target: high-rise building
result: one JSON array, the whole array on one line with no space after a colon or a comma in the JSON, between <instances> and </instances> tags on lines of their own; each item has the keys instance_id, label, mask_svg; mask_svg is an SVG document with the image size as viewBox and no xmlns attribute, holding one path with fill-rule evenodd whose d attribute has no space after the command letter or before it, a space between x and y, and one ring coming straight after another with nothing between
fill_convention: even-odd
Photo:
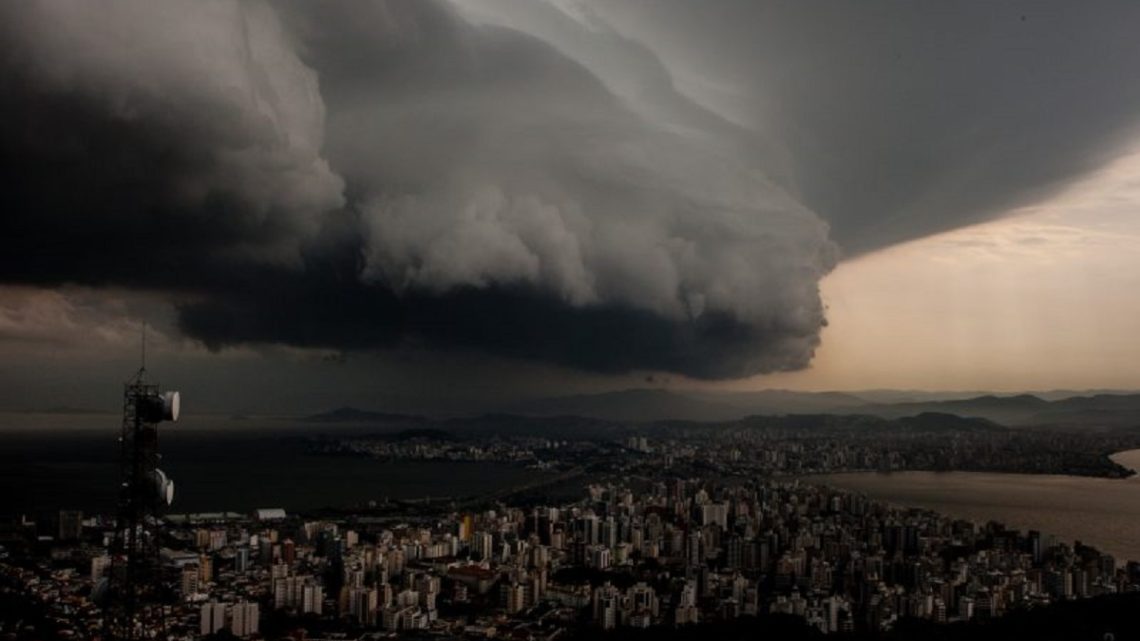
<instances>
[{"instance_id":1,"label":"high-rise building","mask_svg":"<svg viewBox=\"0 0 1140 641\"><path fill-rule=\"evenodd\" d=\"M726 567L734 569L740 569L744 567L743 563L744 557L744 541L742 537L734 533L727 537L724 543L726 558Z\"/></svg>"},{"instance_id":2,"label":"high-rise building","mask_svg":"<svg viewBox=\"0 0 1140 641\"><path fill-rule=\"evenodd\" d=\"M207 635L217 632L225 627L226 611L226 606L222 603L211 602L202 604L200 611L200 634Z\"/></svg>"},{"instance_id":3,"label":"high-rise building","mask_svg":"<svg viewBox=\"0 0 1140 641\"><path fill-rule=\"evenodd\" d=\"M706 503L701 506L701 520L702 524L711 524L720 526L722 529L727 528L728 505L721 503Z\"/></svg>"},{"instance_id":4,"label":"high-rise building","mask_svg":"<svg viewBox=\"0 0 1140 641\"><path fill-rule=\"evenodd\" d=\"M321 615L323 607L324 595L323 587L314 583L310 583L303 586L302 590L301 609L301 613L311 613Z\"/></svg>"},{"instance_id":5,"label":"high-rise building","mask_svg":"<svg viewBox=\"0 0 1140 641\"><path fill-rule=\"evenodd\" d=\"M235 551L235 570L238 574L248 572L250 563L250 549L246 546L240 546Z\"/></svg>"},{"instance_id":6,"label":"high-rise building","mask_svg":"<svg viewBox=\"0 0 1140 641\"><path fill-rule=\"evenodd\" d=\"M282 579L288 577L290 573L290 567L283 563L278 563L271 566L270 571L270 576L271 580Z\"/></svg>"},{"instance_id":7,"label":"high-rise building","mask_svg":"<svg viewBox=\"0 0 1140 641\"><path fill-rule=\"evenodd\" d=\"M210 531L204 528L195 529L195 547L202 549L208 548L210 543Z\"/></svg>"},{"instance_id":8,"label":"high-rise building","mask_svg":"<svg viewBox=\"0 0 1140 641\"><path fill-rule=\"evenodd\" d=\"M611 550L603 545L595 545L590 548L588 561L590 566L597 569L602 570L608 569L611 564Z\"/></svg>"},{"instance_id":9,"label":"high-rise building","mask_svg":"<svg viewBox=\"0 0 1140 641\"><path fill-rule=\"evenodd\" d=\"M199 585L199 569L197 565L191 564L183 566L181 573L181 595L184 600L188 600L192 597L197 594Z\"/></svg>"},{"instance_id":10,"label":"high-rise building","mask_svg":"<svg viewBox=\"0 0 1140 641\"><path fill-rule=\"evenodd\" d=\"M690 566L695 566L703 563L701 534L700 530L689 533L687 539L686 554L688 562Z\"/></svg>"},{"instance_id":11,"label":"high-rise building","mask_svg":"<svg viewBox=\"0 0 1140 641\"><path fill-rule=\"evenodd\" d=\"M523 585L516 583L508 584L504 583L501 588L500 597L502 606L510 614L514 614L522 610L526 607L526 592Z\"/></svg>"},{"instance_id":12,"label":"high-rise building","mask_svg":"<svg viewBox=\"0 0 1140 641\"><path fill-rule=\"evenodd\" d=\"M258 544L259 550L259 562L265 566L269 566L273 564L275 560L273 555L274 545L272 541L267 537L261 537Z\"/></svg>"},{"instance_id":13,"label":"high-rise building","mask_svg":"<svg viewBox=\"0 0 1140 641\"><path fill-rule=\"evenodd\" d=\"M616 587L607 582L603 585L595 588L593 595L593 619L595 624L605 630L612 629L617 626L619 614L621 597L620 593Z\"/></svg>"},{"instance_id":14,"label":"high-rise building","mask_svg":"<svg viewBox=\"0 0 1140 641\"><path fill-rule=\"evenodd\" d=\"M198 562L199 576L199 584L203 584L211 582L213 579L213 561L212 557L206 554L200 554Z\"/></svg>"},{"instance_id":15,"label":"high-rise building","mask_svg":"<svg viewBox=\"0 0 1140 641\"><path fill-rule=\"evenodd\" d=\"M473 527L474 523L472 515L466 513L459 522L458 529L458 537L460 541L465 542L470 541L473 531Z\"/></svg>"},{"instance_id":16,"label":"high-rise building","mask_svg":"<svg viewBox=\"0 0 1140 641\"><path fill-rule=\"evenodd\" d=\"M959 617L961 620L968 621L974 617L974 600L969 597L962 597L959 601Z\"/></svg>"},{"instance_id":17,"label":"high-rise building","mask_svg":"<svg viewBox=\"0 0 1140 641\"><path fill-rule=\"evenodd\" d=\"M59 539L63 541L72 541L80 539L82 535L82 525L83 515L82 511L74 510L61 510L59 513L59 527L58 529Z\"/></svg>"},{"instance_id":18,"label":"high-rise building","mask_svg":"<svg viewBox=\"0 0 1140 641\"><path fill-rule=\"evenodd\" d=\"M486 532L480 532L475 534L474 541L473 550L477 558L484 560L491 558L493 551L493 538L491 534Z\"/></svg>"},{"instance_id":19,"label":"high-rise building","mask_svg":"<svg viewBox=\"0 0 1140 641\"><path fill-rule=\"evenodd\" d=\"M598 543L612 549L616 546L618 539L618 527L613 516L609 516L604 520L599 522L598 529Z\"/></svg>"},{"instance_id":20,"label":"high-rise building","mask_svg":"<svg viewBox=\"0 0 1140 641\"><path fill-rule=\"evenodd\" d=\"M111 557L105 554L99 556L91 557L90 576L93 583L106 575L107 571L111 566Z\"/></svg>"},{"instance_id":21,"label":"high-rise building","mask_svg":"<svg viewBox=\"0 0 1140 641\"><path fill-rule=\"evenodd\" d=\"M420 606L429 611L436 610L436 602L441 589L441 582L439 577L426 574L416 579L415 584L415 588L420 596Z\"/></svg>"},{"instance_id":22,"label":"high-rise building","mask_svg":"<svg viewBox=\"0 0 1140 641\"><path fill-rule=\"evenodd\" d=\"M546 568L550 563L550 557L549 550L546 546L538 545L530 550L530 567L535 568Z\"/></svg>"},{"instance_id":23,"label":"high-rise building","mask_svg":"<svg viewBox=\"0 0 1140 641\"><path fill-rule=\"evenodd\" d=\"M697 589L694 581L687 581L681 592L677 607L674 616L674 622L677 626L699 622L700 618L699 611L696 606L697 594Z\"/></svg>"},{"instance_id":24,"label":"high-rise building","mask_svg":"<svg viewBox=\"0 0 1140 641\"><path fill-rule=\"evenodd\" d=\"M347 589L348 613L354 621L362 625L371 627L377 625L377 615L379 600L378 592L375 588L353 587Z\"/></svg>"},{"instance_id":25,"label":"high-rise building","mask_svg":"<svg viewBox=\"0 0 1140 641\"><path fill-rule=\"evenodd\" d=\"M311 612L320 614L324 598L323 589L310 575L284 576L273 579L272 588L275 609L290 608L297 608L303 613ZM274 569L287 567L279 563Z\"/></svg>"},{"instance_id":26,"label":"high-rise building","mask_svg":"<svg viewBox=\"0 0 1140 641\"><path fill-rule=\"evenodd\" d=\"M239 602L232 607L231 624L230 629L233 635L240 638L245 638L258 633L259 629L259 607L257 603L249 602Z\"/></svg>"},{"instance_id":27,"label":"high-rise building","mask_svg":"<svg viewBox=\"0 0 1140 641\"><path fill-rule=\"evenodd\" d=\"M643 582L640 582L626 590L625 608L630 615L645 614L649 615L651 620L657 617L659 610L659 605L654 588Z\"/></svg>"}]
</instances>

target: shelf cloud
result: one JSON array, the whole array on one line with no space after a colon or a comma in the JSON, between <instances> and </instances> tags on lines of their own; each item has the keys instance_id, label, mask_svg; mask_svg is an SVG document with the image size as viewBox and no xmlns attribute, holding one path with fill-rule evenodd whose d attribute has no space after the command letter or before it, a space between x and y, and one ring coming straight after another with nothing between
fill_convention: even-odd
<instances>
[{"instance_id":1,"label":"shelf cloud","mask_svg":"<svg viewBox=\"0 0 1140 641\"><path fill-rule=\"evenodd\" d=\"M686 0L586 2L575 0L517 3L506 0L456 0L485 22L509 24L559 43L561 49L595 70L613 66L587 38L569 35L574 24L594 34L593 41L622 39L647 49L669 73L677 89L710 110L762 137L782 153L789 191L831 226L831 236L849 256L990 219L1011 209L1045 199L1118 156L1137 138L1140 86L1130 76L1140 61L1140 45L1134 35L1140 5L1114 0L1095 0L1077 5L1063 0L953 3L941 6L895 0L877 0L871 3L726 0L706 4Z\"/></svg>"},{"instance_id":2,"label":"shelf cloud","mask_svg":"<svg viewBox=\"0 0 1140 641\"><path fill-rule=\"evenodd\" d=\"M1101 125L1081 124L1067 134L1042 117L1019 120L1009 139L978 158L968 157L970 136L992 136L1003 114L955 114L943 132L925 120L900 122L909 132L864 126L878 98L884 119L901 109L899 97L870 70L846 80L844 62L820 62L799 48L784 68L805 72L802 92L776 82L789 101L768 121L759 80L738 85L753 114L700 99L681 81L694 71L669 66L693 44L674 33L688 17L681 4L498 3L492 0L380 0L359 3L137 2L73 4L42 2L0 6L0 200L0 280L7 284L104 286L157 292L175 303L182 333L215 349L248 343L355 350L401 347L469 350L602 372L660 370L713 380L807 367L826 321L818 285L841 255L973 221L1092 164L1124 126L1128 92L1110 105L1080 107L1077 116L1106 116ZM769 50L753 52L761 74L753 78L727 51L702 61L726 71L712 82L781 78ZM693 35L709 47L718 28L728 49L739 46L740 34L713 21L694 20ZM895 80L908 88L926 68L954 65L921 49L916 62ZM1038 130L1050 145L1081 152L1060 158L1023 157ZM952 139L965 142L923 165L911 157L926 140L940 150ZM770 25L767 17L724 2L725 14ZM1020 109L1019 93L994 87L1000 108ZM988 169L1013 157L1026 164L992 177ZM879 136L894 142L916 138L895 158ZM958 185L950 197L927 197L944 185ZM1052 96L1035 77L1030 96ZM843 54L847 36L821 51ZM641 22L638 11L661 13ZM909 56L918 44L899 42Z\"/></svg>"}]
</instances>

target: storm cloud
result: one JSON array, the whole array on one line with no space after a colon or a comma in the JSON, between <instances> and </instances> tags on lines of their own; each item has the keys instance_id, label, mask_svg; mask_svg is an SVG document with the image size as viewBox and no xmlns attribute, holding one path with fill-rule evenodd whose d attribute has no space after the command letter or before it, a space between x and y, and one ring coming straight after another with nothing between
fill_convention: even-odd
<instances>
[{"instance_id":1,"label":"storm cloud","mask_svg":"<svg viewBox=\"0 0 1140 641\"><path fill-rule=\"evenodd\" d=\"M685 0L588 2L561 0L516 4L508 0L458 0L487 21L508 24L558 41L562 49L594 70L608 63L584 42L623 39L657 55L680 92L761 137L782 153L788 190L831 225L831 236L849 256L992 218L1010 209L1042 200L1113 158L1137 138L1140 89L1132 71L1140 64L1140 48L1135 33L1140 20L1140 4L1117 0L920 3L897 0L865 2L774 0L719 0L713 4ZM596 37L568 37L573 22Z\"/></svg>"},{"instance_id":2,"label":"storm cloud","mask_svg":"<svg viewBox=\"0 0 1140 641\"><path fill-rule=\"evenodd\" d=\"M176 305L181 331L213 348L258 342L349 350L405 347L460 348L602 372L664 370L707 379L803 368L809 363L826 319L817 284L839 257L829 222L845 250L860 251L975 220L1096 163L1123 127L1132 96L1075 114L1106 117L1068 132L1043 116L1027 118L1007 141L970 158L971 140L989 140L1008 118L978 108L945 119L952 131L933 133L937 114L868 130L863 120L878 96L887 119L901 109L895 87L870 69L843 82L846 61L821 62L806 43L753 51L749 63L694 56L738 81L751 63L761 80L740 84L741 101L756 106L754 121L685 92L669 62L691 44L673 33L688 16L682 5L661 3L661 14L634 27L637 12L659 6L528 2L381 0L355 3L30 3L0 7L0 205L0 281L18 284L115 286L158 292ZM923 73L957 67L911 40L898 42L914 68L884 68L905 95ZM741 34L723 22L693 20L695 38L739 49ZM775 118L759 87L786 72L804 83L772 84L787 100ZM1010 112L1022 107L1016 91L997 81L979 84ZM1044 159L1020 142L1037 130L1067 157ZM779 20L719 2L714 10L778 30ZM825 52L842 53L847 40L804 28ZM930 163L915 162L913 146L933 140ZM995 178L990 169L1013 158L1024 163ZM1029 95L1047 99L1046 79L1036 78Z\"/></svg>"},{"instance_id":3,"label":"storm cloud","mask_svg":"<svg viewBox=\"0 0 1140 641\"><path fill-rule=\"evenodd\" d=\"M298 60L272 12L264 7L189 3L22 3L1 8L3 90L0 94L2 157L1 273L8 282L194 286L206 266L238 265L248 260L295 264L299 242L319 228L323 211L343 206L343 182L322 158L323 112L315 74Z\"/></svg>"}]
</instances>

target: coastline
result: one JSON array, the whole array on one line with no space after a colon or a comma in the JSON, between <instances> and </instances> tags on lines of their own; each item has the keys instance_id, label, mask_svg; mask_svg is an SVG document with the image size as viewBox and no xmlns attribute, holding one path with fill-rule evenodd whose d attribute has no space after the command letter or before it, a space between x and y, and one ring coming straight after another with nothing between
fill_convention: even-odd
<instances>
[{"instance_id":1,"label":"coastline","mask_svg":"<svg viewBox=\"0 0 1140 641\"><path fill-rule=\"evenodd\" d=\"M1126 474L1119 476L1084 474L1075 474L1059 472L1045 472L1006 470L950 470L928 469L902 469L894 470L860 469L839 470L830 472L816 472L805 474L788 474L786 478L808 479L841 475L874 475L886 477L916 473L944 475L967 474L1005 475L1016 477L1049 477L1091 479L1102 479L1112 481L1122 481L1132 479L1140 480L1140 448L1118 451L1107 455L1108 459L1125 470Z\"/></svg>"},{"instance_id":2,"label":"coastline","mask_svg":"<svg viewBox=\"0 0 1140 641\"><path fill-rule=\"evenodd\" d=\"M872 499L898 506L918 507L979 523L994 521L1022 530L1037 530L1071 543L1079 541L1111 554L1121 563L1127 560L1140 561L1140 476L1134 475L1124 478L1091 477L1056 474L1029 474L998 472L942 472L904 471L885 473L863 471L799 476L800 481L826 485L863 494ZM1134 471L1140 466L1140 448L1111 454L1114 461Z\"/></svg>"}]
</instances>

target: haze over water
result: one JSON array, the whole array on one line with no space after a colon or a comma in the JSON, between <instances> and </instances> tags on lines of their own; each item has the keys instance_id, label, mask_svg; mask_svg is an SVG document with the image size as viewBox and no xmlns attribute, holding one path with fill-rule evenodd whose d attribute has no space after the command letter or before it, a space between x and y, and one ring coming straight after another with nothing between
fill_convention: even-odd
<instances>
[{"instance_id":1,"label":"haze over water","mask_svg":"<svg viewBox=\"0 0 1140 641\"><path fill-rule=\"evenodd\" d=\"M1121 563L1126 560L1140 560L1140 475L1124 479L1089 478L1060 475L1040 475L958 472L898 472L890 474L870 473L845 473L815 476L812 480L867 494L871 498L895 504L928 508L947 515L983 523L991 520L1025 530L1034 529L1071 543L1077 540L1111 554ZM1131 469L1140 469L1140 449L1113 454L1112 460Z\"/></svg>"},{"instance_id":2,"label":"haze over water","mask_svg":"<svg viewBox=\"0 0 1140 641\"><path fill-rule=\"evenodd\" d=\"M532 480L538 473L521 467L489 463L455 463L407 461L380 461L362 457L319 456L307 454L303 438L323 433L346 433L336 426L315 427L287 419L236 420L219 417L190 416L176 425L168 425L160 434L163 456L161 466L175 482L175 498L170 512L246 511L264 507L280 507L293 511L361 505L373 500L474 495L502 490ZM49 515L60 508L113 513L118 473L116 458L120 417L112 414L88 415L0 414L0 495L4 512Z\"/></svg>"}]
</instances>

